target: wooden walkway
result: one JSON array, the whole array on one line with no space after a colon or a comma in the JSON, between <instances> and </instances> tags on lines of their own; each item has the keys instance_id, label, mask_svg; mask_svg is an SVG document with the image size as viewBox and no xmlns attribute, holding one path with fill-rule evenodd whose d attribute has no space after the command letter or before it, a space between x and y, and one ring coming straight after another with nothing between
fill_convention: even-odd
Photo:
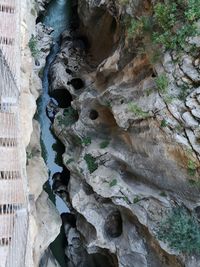
<instances>
[{"instance_id":1,"label":"wooden walkway","mask_svg":"<svg viewBox=\"0 0 200 267\"><path fill-rule=\"evenodd\" d=\"M0 267L25 267L26 246L28 230L28 216L27 187L26 189L27 179L25 169L21 160L21 153L20 149L22 149L19 122L19 105L18 101L20 90L20 15L20 0L0 0Z\"/></svg>"}]
</instances>

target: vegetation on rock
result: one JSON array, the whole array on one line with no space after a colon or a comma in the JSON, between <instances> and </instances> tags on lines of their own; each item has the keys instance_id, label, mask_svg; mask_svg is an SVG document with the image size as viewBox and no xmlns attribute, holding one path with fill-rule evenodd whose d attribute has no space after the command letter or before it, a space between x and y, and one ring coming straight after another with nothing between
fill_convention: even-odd
<instances>
[{"instance_id":1,"label":"vegetation on rock","mask_svg":"<svg viewBox=\"0 0 200 267\"><path fill-rule=\"evenodd\" d=\"M113 179L109 184L110 187L116 186L117 184L117 180L115 179Z\"/></svg>"},{"instance_id":2,"label":"vegetation on rock","mask_svg":"<svg viewBox=\"0 0 200 267\"><path fill-rule=\"evenodd\" d=\"M37 40L35 36L33 35L32 35L28 43L29 48L31 52L32 57L36 58L39 54L39 51L37 47Z\"/></svg>"},{"instance_id":3,"label":"vegetation on rock","mask_svg":"<svg viewBox=\"0 0 200 267\"><path fill-rule=\"evenodd\" d=\"M86 146L90 144L91 144L91 140L92 142L91 137L87 136L85 137L83 137L81 141L81 145L82 144Z\"/></svg>"},{"instance_id":4,"label":"vegetation on rock","mask_svg":"<svg viewBox=\"0 0 200 267\"><path fill-rule=\"evenodd\" d=\"M159 225L159 229L157 233L157 235L158 239L163 241L164 242L168 243L169 247L183 253L199 253L200 251L200 227L196 217L192 215L191 215L183 208L174 208L167 216L165 220Z\"/></svg>"},{"instance_id":5,"label":"vegetation on rock","mask_svg":"<svg viewBox=\"0 0 200 267\"><path fill-rule=\"evenodd\" d=\"M129 23L128 29L128 33L129 37L141 36L148 31L151 36L151 41L156 44L160 45L166 50L180 50L184 49L187 44L188 37L194 36L198 34L197 20L200 19L200 13L199 8L200 4L200 0L188 0L184 1L180 0L173 0L171 1L167 0L165 1L156 3L153 7L150 15L144 15L136 19L131 19Z\"/></svg>"},{"instance_id":6,"label":"vegetation on rock","mask_svg":"<svg viewBox=\"0 0 200 267\"><path fill-rule=\"evenodd\" d=\"M188 173L192 176L194 176L196 172L197 167L195 162L193 160L189 160L188 163Z\"/></svg>"},{"instance_id":7,"label":"vegetation on rock","mask_svg":"<svg viewBox=\"0 0 200 267\"><path fill-rule=\"evenodd\" d=\"M84 159L86 162L89 172L92 173L98 168L98 164L96 163L96 159L90 154L86 154L84 157Z\"/></svg>"},{"instance_id":8,"label":"vegetation on rock","mask_svg":"<svg viewBox=\"0 0 200 267\"><path fill-rule=\"evenodd\" d=\"M155 78L156 85L159 92L161 93L165 93L167 92L168 82L167 76L164 74L161 75Z\"/></svg>"},{"instance_id":9,"label":"vegetation on rock","mask_svg":"<svg viewBox=\"0 0 200 267\"><path fill-rule=\"evenodd\" d=\"M64 110L63 115L58 115L57 118L58 123L60 126L63 125L66 127L67 127L73 124L77 121L78 115L77 111L72 108L73 107L69 107Z\"/></svg>"},{"instance_id":10,"label":"vegetation on rock","mask_svg":"<svg viewBox=\"0 0 200 267\"><path fill-rule=\"evenodd\" d=\"M103 149L107 147L108 147L108 146L110 142L109 140L104 140L106 141L102 141L99 146L100 146L101 149Z\"/></svg>"},{"instance_id":11,"label":"vegetation on rock","mask_svg":"<svg viewBox=\"0 0 200 267\"><path fill-rule=\"evenodd\" d=\"M136 116L143 118L145 118L149 116L149 113L144 111L136 104L132 102L131 101L128 105L128 110L134 114Z\"/></svg>"}]
</instances>

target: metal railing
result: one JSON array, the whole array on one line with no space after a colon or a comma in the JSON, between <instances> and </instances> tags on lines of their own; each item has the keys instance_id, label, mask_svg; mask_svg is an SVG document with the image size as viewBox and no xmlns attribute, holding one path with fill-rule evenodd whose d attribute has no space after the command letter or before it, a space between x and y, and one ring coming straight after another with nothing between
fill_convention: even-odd
<instances>
[{"instance_id":1,"label":"metal railing","mask_svg":"<svg viewBox=\"0 0 200 267\"><path fill-rule=\"evenodd\" d=\"M20 4L21 0L0 0L0 267L21 267L25 266L25 258L27 258L28 219L27 182L26 169L22 160L22 145L20 132L19 113L20 76L20 27L21 23L20 12Z\"/></svg>"}]
</instances>

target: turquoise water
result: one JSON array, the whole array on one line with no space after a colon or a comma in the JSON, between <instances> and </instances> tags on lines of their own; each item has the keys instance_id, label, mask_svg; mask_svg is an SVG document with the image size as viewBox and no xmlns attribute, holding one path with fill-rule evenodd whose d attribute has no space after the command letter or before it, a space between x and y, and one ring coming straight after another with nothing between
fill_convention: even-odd
<instances>
[{"instance_id":1,"label":"turquoise water","mask_svg":"<svg viewBox=\"0 0 200 267\"><path fill-rule=\"evenodd\" d=\"M42 22L47 26L54 28L54 32L52 33L54 44L48 57L46 63L43 73L42 83L43 85L43 93L38 101L38 115L41 128L41 141L43 153L43 158L44 158L49 171L49 179L44 188L49 194L51 199L55 204L60 214L68 211L67 207L63 201L59 196L55 195L51 192L52 182L52 177L54 173L58 172L62 172L63 168L62 163L62 155L64 152L64 147L54 135L51 130L51 122L46 114L46 106L51 98L48 93L49 85L48 76L51 63L53 62L56 56L59 51L59 38L61 33L69 26L70 12L70 1L64 0L52 0L48 7Z\"/></svg>"},{"instance_id":2,"label":"turquoise water","mask_svg":"<svg viewBox=\"0 0 200 267\"><path fill-rule=\"evenodd\" d=\"M37 103L38 105L38 112L37 116L40 123L41 129L41 142L43 154L48 170L49 174L49 178L44 187L45 191L49 194L49 197L55 205L60 214L64 213L69 211L66 205L61 198L53 193L52 188L52 177L54 173L63 171L62 159L62 155L64 152L64 147L58 139L54 135L51 130L51 123L49 119L46 114L46 106L51 98L48 93L49 89L49 83L48 79L49 71L51 64L54 60L60 48L59 41L61 33L69 27L70 13L70 0L52 0L48 7L44 17L41 20L45 25L54 28L54 32L52 33L54 44L48 57L47 58L45 67L43 73L42 83L43 87L43 92ZM64 231L62 226L59 236L56 239L50 246L52 252L54 256L59 263L61 267L66 267L67 265L66 259L64 251L66 241Z\"/></svg>"},{"instance_id":3,"label":"turquoise water","mask_svg":"<svg viewBox=\"0 0 200 267\"><path fill-rule=\"evenodd\" d=\"M53 35L54 39L55 39L59 38L60 34L69 27L70 17L71 8L70 5L70 1L66 0L52 0L48 6L47 11L45 14L45 16L42 21L46 26L53 27L54 29Z\"/></svg>"}]
</instances>

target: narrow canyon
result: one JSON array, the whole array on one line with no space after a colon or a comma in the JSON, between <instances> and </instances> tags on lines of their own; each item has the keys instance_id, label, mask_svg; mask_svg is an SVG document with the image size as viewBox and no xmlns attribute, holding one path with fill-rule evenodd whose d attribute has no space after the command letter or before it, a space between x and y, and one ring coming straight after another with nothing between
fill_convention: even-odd
<instances>
[{"instance_id":1,"label":"narrow canyon","mask_svg":"<svg viewBox=\"0 0 200 267\"><path fill-rule=\"evenodd\" d=\"M28 180L32 205L30 224L33 266L49 267L200 267L200 79L200 1L189 0L185 1L130 0L32 0L23 5L22 15L24 19L22 72L22 76L26 90L22 96L23 131L28 145L26 151Z\"/></svg>"}]
</instances>

